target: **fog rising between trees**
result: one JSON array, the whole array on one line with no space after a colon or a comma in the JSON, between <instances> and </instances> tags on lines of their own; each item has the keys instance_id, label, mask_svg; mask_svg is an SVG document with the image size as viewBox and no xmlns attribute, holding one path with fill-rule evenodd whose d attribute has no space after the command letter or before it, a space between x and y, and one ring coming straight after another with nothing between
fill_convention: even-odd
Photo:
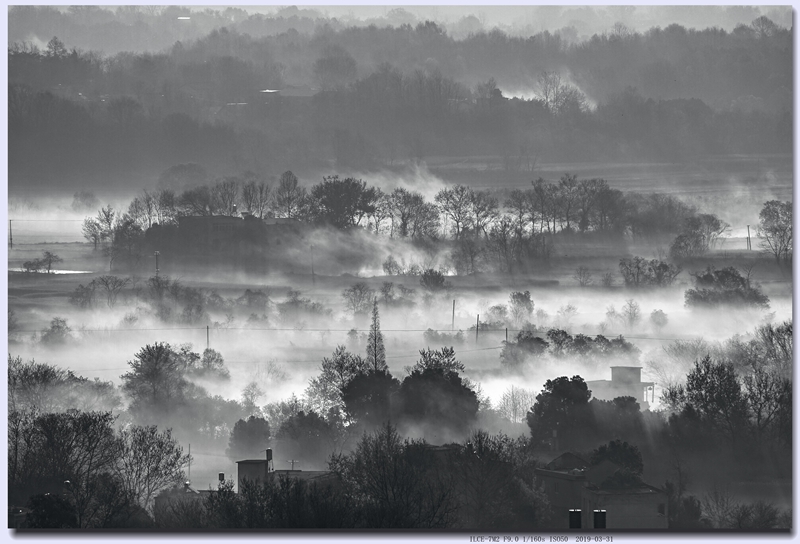
<instances>
[{"instance_id":1,"label":"fog rising between trees","mask_svg":"<svg viewBox=\"0 0 800 544\"><path fill-rule=\"evenodd\" d=\"M9 110L8 469L10 526L39 529L444 529L531 532L565 527L569 509L589 508L586 496L605 497L613 524L624 501L634 522L677 530L791 528L793 352L792 293L792 10L762 7L358 7L64 7L16 6L9 9ZM240 479L235 462L265 460L269 451L276 471L261 480ZM552 478L580 481L584 505L572 504Z\"/></svg>"}]
</instances>

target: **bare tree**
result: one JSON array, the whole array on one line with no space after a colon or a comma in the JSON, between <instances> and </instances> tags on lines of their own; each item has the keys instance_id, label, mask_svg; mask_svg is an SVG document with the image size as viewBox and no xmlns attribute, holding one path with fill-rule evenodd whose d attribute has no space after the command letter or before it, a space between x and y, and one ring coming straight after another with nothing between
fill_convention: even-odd
<instances>
[{"instance_id":1,"label":"bare tree","mask_svg":"<svg viewBox=\"0 0 800 544\"><path fill-rule=\"evenodd\" d=\"M546 107L553 113L557 114L561 114L573 108L581 110L586 108L586 100L584 95L576 88L564 82L561 75L557 72L545 71L540 74L538 80L539 94Z\"/></svg>"},{"instance_id":2,"label":"bare tree","mask_svg":"<svg viewBox=\"0 0 800 544\"><path fill-rule=\"evenodd\" d=\"M374 290L370 288L368 284L363 282L359 282L342 291L342 297L344 298L346 307L348 311L352 312L354 316L361 314L366 314L369 310L375 294Z\"/></svg>"},{"instance_id":3,"label":"bare tree","mask_svg":"<svg viewBox=\"0 0 800 544\"><path fill-rule=\"evenodd\" d=\"M532 390L516 387L512 385L502 394L498 407L498 410L502 416L514 423L524 423L528 412L532 407L536 401L536 395Z\"/></svg>"},{"instance_id":4,"label":"bare tree","mask_svg":"<svg viewBox=\"0 0 800 544\"><path fill-rule=\"evenodd\" d=\"M217 183L212 187L211 191L212 197L220 214L231 216L235 216L239 190L239 182L237 178L233 177L228 177Z\"/></svg>"},{"instance_id":5,"label":"bare tree","mask_svg":"<svg viewBox=\"0 0 800 544\"><path fill-rule=\"evenodd\" d=\"M792 249L792 201L782 202L774 200L765 203L760 213L760 221L757 231L758 237L762 239L761 246L765 251L774 255L777 262L791 263Z\"/></svg>"},{"instance_id":6,"label":"bare tree","mask_svg":"<svg viewBox=\"0 0 800 544\"><path fill-rule=\"evenodd\" d=\"M113 308L115 304L120 291L131 281L125 277L125 279L112 275L104 275L93 280L98 285L104 288L106 292L107 304L109 308Z\"/></svg>"},{"instance_id":7,"label":"bare tree","mask_svg":"<svg viewBox=\"0 0 800 544\"><path fill-rule=\"evenodd\" d=\"M568 304L560 307L557 313L558 321L562 327L570 327L572 319L576 316L578 312L576 307L572 304Z\"/></svg>"},{"instance_id":8,"label":"bare tree","mask_svg":"<svg viewBox=\"0 0 800 544\"><path fill-rule=\"evenodd\" d=\"M408 191L402 188L396 188L390 196L392 215L392 225L390 236L410 237L416 239L435 238L439 227L439 211L435 205L426 201L421 193Z\"/></svg>"},{"instance_id":9,"label":"bare tree","mask_svg":"<svg viewBox=\"0 0 800 544\"><path fill-rule=\"evenodd\" d=\"M476 234L482 232L486 238L488 236L487 227L498 217L498 200L487 190L482 191L473 191L469 194L472 219L472 226L475 230Z\"/></svg>"},{"instance_id":10,"label":"bare tree","mask_svg":"<svg viewBox=\"0 0 800 544\"><path fill-rule=\"evenodd\" d=\"M99 243L103 238L103 231L100 222L92 218L86 218L82 225L82 232L84 237L90 242L94 244L94 249L96 252Z\"/></svg>"},{"instance_id":11,"label":"bare tree","mask_svg":"<svg viewBox=\"0 0 800 544\"><path fill-rule=\"evenodd\" d=\"M306 189L298 186L298 179L290 170L281 175L278 186L275 191L274 200L274 211L278 217L292 218L296 218L299 214L306 196Z\"/></svg>"},{"instance_id":12,"label":"bare tree","mask_svg":"<svg viewBox=\"0 0 800 544\"><path fill-rule=\"evenodd\" d=\"M392 215L392 208L390 196L382 191L378 188L376 188L376 198L374 208L370 216L375 229L375 234L380 234L382 225L387 219L391 219Z\"/></svg>"},{"instance_id":13,"label":"bare tree","mask_svg":"<svg viewBox=\"0 0 800 544\"><path fill-rule=\"evenodd\" d=\"M593 283L593 279L592 274L587 267L581 266L577 268L573 277L578 282L581 287L585 287Z\"/></svg>"},{"instance_id":14,"label":"bare tree","mask_svg":"<svg viewBox=\"0 0 800 544\"><path fill-rule=\"evenodd\" d=\"M184 476L183 468L190 460L189 455L183 455L183 449L172 436L169 429L159 432L156 426L133 426L120 432L118 458L116 471L126 489L134 498L140 506L152 512L153 500L156 494L161 490L182 481Z\"/></svg>"},{"instance_id":15,"label":"bare tree","mask_svg":"<svg viewBox=\"0 0 800 544\"><path fill-rule=\"evenodd\" d=\"M757 443L761 443L763 439L778 420L783 406L791 406L792 385L788 379L779 375L779 373L758 365L751 373L743 378L744 391L748 402L750 420L755 431Z\"/></svg>"},{"instance_id":16,"label":"bare tree","mask_svg":"<svg viewBox=\"0 0 800 544\"><path fill-rule=\"evenodd\" d=\"M116 459L116 442L112 426L114 418L110 412L90 412L71 411L64 413L47 413L37 417L34 426L34 432L40 437L32 460L37 463L37 473L55 476L63 480L64 490L74 508L79 528L89 528L95 525L98 508L97 494L101 475L113 466Z\"/></svg>"},{"instance_id":17,"label":"bare tree","mask_svg":"<svg viewBox=\"0 0 800 544\"><path fill-rule=\"evenodd\" d=\"M112 237L114 228L116 213L114 209L109 204L98 212L97 221L101 225L102 239L108 239Z\"/></svg>"},{"instance_id":18,"label":"bare tree","mask_svg":"<svg viewBox=\"0 0 800 544\"><path fill-rule=\"evenodd\" d=\"M621 313L622 319L628 328L632 328L638 324L641 320L641 310L639 304L632 299L628 299L622 308Z\"/></svg>"},{"instance_id":19,"label":"bare tree","mask_svg":"<svg viewBox=\"0 0 800 544\"><path fill-rule=\"evenodd\" d=\"M208 187L206 185L187 190L182 193L178 199L178 203L181 215L194 216L204 216L213 215L217 212L214 200Z\"/></svg>"},{"instance_id":20,"label":"bare tree","mask_svg":"<svg viewBox=\"0 0 800 544\"><path fill-rule=\"evenodd\" d=\"M242 198L243 204L248 211L258 218L263 218L269 207L271 196L271 187L263 181L258 183L253 179L242 186Z\"/></svg>"},{"instance_id":21,"label":"bare tree","mask_svg":"<svg viewBox=\"0 0 800 544\"><path fill-rule=\"evenodd\" d=\"M135 197L131 202L128 208L127 215L131 218L143 229L152 227L154 212L153 199L151 195L145 190L143 195Z\"/></svg>"},{"instance_id":22,"label":"bare tree","mask_svg":"<svg viewBox=\"0 0 800 544\"><path fill-rule=\"evenodd\" d=\"M572 230L571 222L575 215L576 209L578 205L580 194L580 189L576 175L566 174L560 178L556 193L556 197L558 201L558 207L561 213L562 220L566 222L566 227L562 225L562 231L565 227L568 232Z\"/></svg>"},{"instance_id":23,"label":"bare tree","mask_svg":"<svg viewBox=\"0 0 800 544\"><path fill-rule=\"evenodd\" d=\"M457 510L455 482L446 471L432 469L433 464L420 456L425 451L415 442L402 440L396 429L388 425L370 434L364 434L353 452L345 456L335 456L331 461L331 468L341 475L346 484L371 504L375 504L375 526L391 527L442 528L450 526Z\"/></svg>"},{"instance_id":24,"label":"bare tree","mask_svg":"<svg viewBox=\"0 0 800 544\"><path fill-rule=\"evenodd\" d=\"M169 189L159 189L152 195L154 208L154 221L157 221L160 225L171 224L175 223L177 215L177 200L175 192Z\"/></svg>"},{"instance_id":25,"label":"bare tree","mask_svg":"<svg viewBox=\"0 0 800 544\"><path fill-rule=\"evenodd\" d=\"M435 197L435 201L442 213L452 221L454 238L459 239L463 231L469 228L471 222L473 193L472 189L463 185L456 185L455 187L442 189Z\"/></svg>"}]
</instances>

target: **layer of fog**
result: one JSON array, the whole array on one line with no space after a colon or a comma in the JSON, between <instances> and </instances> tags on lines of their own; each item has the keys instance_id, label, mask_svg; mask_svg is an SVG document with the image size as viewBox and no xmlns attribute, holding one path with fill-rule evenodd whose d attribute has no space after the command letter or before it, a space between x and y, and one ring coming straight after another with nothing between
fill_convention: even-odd
<instances>
[{"instance_id":1,"label":"layer of fog","mask_svg":"<svg viewBox=\"0 0 800 544\"><path fill-rule=\"evenodd\" d=\"M722 341L737 333L746 333L767 320L778 322L791 319L791 298L772 299L770 311L736 311L696 312L683 308L683 287L647 293L620 290L538 287L528 287L535 306L531 321L542 330L538 334L544 337L549 328L563 328L572 334L601 335L611 338L622 335L642 351L639 365L658 355L663 345L678 340ZM510 375L502 369L499 355L505 336L505 327L489 331L469 331L479 317L484 324L491 316L491 307L508 303L509 290L493 289L489 292L472 293L469 285L461 284L457 292L407 310L382 310L381 320L390 370L398 376L404 375L403 369L417 361L419 349L454 345L458 357L466 364L466 375L481 384L484 393L496 403L507 386L514 385L539 390L546 380L562 375L580 374L586 379L609 379L613 361L601 366L572 366L561 360L557 365L524 369L522 375ZM301 395L309 379L318 372L320 361L340 343L359 353L366 348L364 337L368 328L365 318L354 320L344 309L340 288L320 287L301 291L303 296L334 310L328 322L282 322L273 314L266 325L248 325L240 319L208 330L209 346L221 352L231 373L231 381L205 383L211 393L238 399L245 384L255 380L266 393L266 402L279 400L293 393ZM135 326L122 322L131 312L137 313L136 304L118 304L114 309L77 310L64 303L53 306L30 308L25 313L23 343L10 347L15 354L70 368L79 374L119 382L119 376L127 370L126 364L143 345L163 340L175 346L190 342L197 352L206 348L206 326L198 325L166 324L144 312L141 303ZM66 319L80 341L52 350L26 340L33 330L43 329L55 315ZM641 321L632 326L608 322L607 311L611 306L619 312L629 299L639 305ZM428 328L450 333L453 302L455 300L455 331L464 331L462 341L429 343L423 333ZM422 291L415 278L383 277L367 281L377 292L383 281L394 281ZM648 320L653 310L661 310L668 315L668 324L659 330ZM324 283L345 286L358 280L351 278L332 278ZM286 292L266 286L274 302L282 301ZM212 321L225 321L225 316L210 312ZM354 328L360 332L355 342L347 333ZM508 339L513 341L517 330L509 330ZM222 296L237 295L232 288Z\"/></svg>"}]
</instances>

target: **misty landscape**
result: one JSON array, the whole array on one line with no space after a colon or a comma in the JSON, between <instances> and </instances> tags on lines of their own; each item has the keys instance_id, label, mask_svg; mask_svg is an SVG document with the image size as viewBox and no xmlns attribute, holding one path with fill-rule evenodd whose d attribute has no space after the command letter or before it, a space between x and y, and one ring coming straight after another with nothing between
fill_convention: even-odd
<instances>
[{"instance_id":1,"label":"misty landscape","mask_svg":"<svg viewBox=\"0 0 800 544\"><path fill-rule=\"evenodd\" d=\"M239 530L244 529L447 529L529 534L623 529L647 532L745 530L788 533L792 529L793 283L793 32L791 7L745 6L414 6L218 7L132 6L14 6L8 8L8 487L9 529Z\"/></svg>"}]
</instances>

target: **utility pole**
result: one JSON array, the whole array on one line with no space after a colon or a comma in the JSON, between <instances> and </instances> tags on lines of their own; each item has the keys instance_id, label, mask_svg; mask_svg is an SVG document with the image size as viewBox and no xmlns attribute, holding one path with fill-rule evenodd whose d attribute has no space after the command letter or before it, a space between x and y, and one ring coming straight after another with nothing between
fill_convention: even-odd
<instances>
[{"instance_id":1,"label":"utility pole","mask_svg":"<svg viewBox=\"0 0 800 544\"><path fill-rule=\"evenodd\" d=\"M287 460L287 462L291 463L292 467L291 470L294 470L295 463L299 463L301 461L292 459L291 460Z\"/></svg>"},{"instance_id":2,"label":"utility pole","mask_svg":"<svg viewBox=\"0 0 800 544\"><path fill-rule=\"evenodd\" d=\"M455 299L453 300L452 311L451 330L452 331L454 331L454 323L455 305Z\"/></svg>"},{"instance_id":3,"label":"utility pole","mask_svg":"<svg viewBox=\"0 0 800 544\"><path fill-rule=\"evenodd\" d=\"M208 324L206 328L207 336L207 348L205 349L210 349L210 339L209 326Z\"/></svg>"},{"instance_id":4,"label":"utility pole","mask_svg":"<svg viewBox=\"0 0 800 544\"><path fill-rule=\"evenodd\" d=\"M747 233L748 231L747 238L747 249L750 250L751 250L751 246L750 229L749 230L750 225L747 225Z\"/></svg>"},{"instance_id":5,"label":"utility pole","mask_svg":"<svg viewBox=\"0 0 800 544\"><path fill-rule=\"evenodd\" d=\"M189 444L188 451L188 459L189 457L188 466L188 481L191 482L191 459L192 461L191 454L191 444Z\"/></svg>"},{"instance_id":6,"label":"utility pole","mask_svg":"<svg viewBox=\"0 0 800 544\"><path fill-rule=\"evenodd\" d=\"M12 225L12 221L13 220L9 219L9 227L10 245L10 249L13 249L13 238Z\"/></svg>"},{"instance_id":7,"label":"utility pole","mask_svg":"<svg viewBox=\"0 0 800 544\"><path fill-rule=\"evenodd\" d=\"M160 254L160 252L159 251L155 251L154 253L156 265L155 272L156 278L158 278L159 274L158 258Z\"/></svg>"},{"instance_id":8,"label":"utility pole","mask_svg":"<svg viewBox=\"0 0 800 544\"><path fill-rule=\"evenodd\" d=\"M479 314L477 315L476 324L476 345L478 341L479 329Z\"/></svg>"},{"instance_id":9,"label":"utility pole","mask_svg":"<svg viewBox=\"0 0 800 544\"><path fill-rule=\"evenodd\" d=\"M314 256L313 251L314 247L312 243L311 248L311 265L312 283L315 287L315 281L314 262Z\"/></svg>"}]
</instances>

